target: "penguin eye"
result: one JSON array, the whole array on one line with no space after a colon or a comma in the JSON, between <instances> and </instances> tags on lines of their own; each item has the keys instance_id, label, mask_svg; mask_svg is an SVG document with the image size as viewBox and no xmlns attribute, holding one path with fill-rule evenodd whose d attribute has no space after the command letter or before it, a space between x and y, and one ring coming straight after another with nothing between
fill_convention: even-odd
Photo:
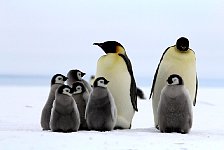
<instances>
[{"instance_id":1,"label":"penguin eye","mask_svg":"<svg viewBox=\"0 0 224 150\"><path fill-rule=\"evenodd\" d=\"M82 90L82 87L81 86L77 86L76 89L78 90Z\"/></svg>"},{"instance_id":2,"label":"penguin eye","mask_svg":"<svg viewBox=\"0 0 224 150\"><path fill-rule=\"evenodd\" d=\"M99 80L101 81L99 82L103 84L105 82L103 80Z\"/></svg>"},{"instance_id":3,"label":"penguin eye","mask_svg":"<svg viewBox=\"0 0 224 150\"><path fill-rule=\"evenodd\" d=\"M68 93L70 92L70 91L67 87L64 91Z\"/></svg>"},{"instance_id":4,"label":"penguin eye","mask_svg":"<svg viewBox=\"0 0 224 150\"><path fill-rule=\"evenodd\" d=\"M58 76L60 77L57 77L57 80L62 80L62 77Z\"/></svg>"}]
</instances>

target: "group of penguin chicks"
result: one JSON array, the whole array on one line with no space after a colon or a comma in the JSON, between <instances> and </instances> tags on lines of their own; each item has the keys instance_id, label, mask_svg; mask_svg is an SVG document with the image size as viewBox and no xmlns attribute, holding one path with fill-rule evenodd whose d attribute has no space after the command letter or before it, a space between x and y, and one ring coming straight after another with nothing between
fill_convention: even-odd
<instances>
[{"instance_id":1,"label":"group of penguin chicks","mask_svg":"<svg viewBox=\"0 0 224 150\"><path fill-rule=\"evenodd\" d=\"M119 43L115 41L107 41L103 43L93 43L100 47L106 54L100 57L97 63L96 75L92 86L82 78L85 74L78 70L70 70L66 77L60 74L56 74L52 79L50 93L47 101L42 111L41 120L41 125L44 130L51 130L57 132L74 132L80 130L86 130L109 131L115 129L130 129L135 111L138 111L137 104L137 93L140 93L140 97L144 97L142 91L138 88L137 88L130 59L129 59L123 46ZM163 54L161 58L155 73L151 90L150 97L152 99L152 103L155 127L162 132L169 132L188 133L192 126L193 115L192 106L196 104L196 100L198 84L196 69L196 61L194 51L189 48L189 42L187 38L182 37L177 40L176 45L168 47ZM63 85L66 80L68 85Z\"/></svg>"},{"instance_id":2,"label":"group of penguin chicks","mask_svg":"<svg viewBox=\"0 0 224 150\"><path fill-rule=\"evenodd\" d=\"M86 81L82 77L86 74L78 70L70 70L67 75L67 77L61 74L57 74L52 77L51 83L51 87L48 99L42 111L41 118L41 125L44 130L51 130L54 132L75 132L79 130L90 130L105 131L109 131L113 129L115 125L117 114L117 112L113 97L109 90L107 88L108 81L103 77L100 77L95 80L92 86ZM67 81L67 85L63 84Z\"/></svg>"}]
</instances>

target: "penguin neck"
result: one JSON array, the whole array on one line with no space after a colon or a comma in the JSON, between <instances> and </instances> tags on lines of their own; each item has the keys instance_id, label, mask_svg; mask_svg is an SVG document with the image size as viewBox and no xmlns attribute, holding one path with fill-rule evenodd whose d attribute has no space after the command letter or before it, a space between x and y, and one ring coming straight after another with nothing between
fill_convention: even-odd
<instances>
[{"instance_id":1,"label":"penguin neck","mask_svg":"<svg viewBox=\"0 0 224 150\"><path fill-rule=\"evenodd\" d=\"M92 92L92 96L97 98L101 98L107 96L107 91L108 93L107 88L101 87L95 87L93 91Z\"/></svg>"},{"instance_id":2,"label":"penguin neck","mask_svg":"<svg viewBox=\"0 0 224 150\"><path fill-rule=\"evenodd\" d=\"M109 53L106 55L104 55L99 58L97 68L99 69L103 69L110 70L114 68L114 66L117 66L115 65L122 63L120 62L124 60L116 53Z\"/></svg>"},{"instance_id":3,"label":"penguin neck","mask_svg":"<svg viewBox=\"0 0 224 150\"><path fill-rule=\"evenodd\" d=\"M174 47L176 52L179 53L183 54L186 53L186 54L189 53L190 50L189 49L185 51L182 51L178 49L177 48L176 44Z\"/></svg>"},{"instance_id":4,"label":"penguin neck","mask_svg":"<svg viewBox=\"0 0 224 150\"><path fill-rule=\"evenodd\" d=\"M94 104L94 106L98 107L102 107L109 103L108 96L108 90L105 88L99 87L97 87L92 91L91 96L92 97L93 97L92 101L90 102Z\"/></svg>"},{"instance_id":5,"label":"penguin neck","mask_svg":"<svg viewBox=\"0 0 224 150\"><path fill-rule=\"evenodd\" d=\"M73 113L73 101L69 101L65 104L66 103L62 103L62 101L57 101L57 98L55 101L55 110L59 113L63 115L66 115L71 113L72 111Z\"/></svg>"},{"instance_id":6,"label":"penguin neck","mask_svg":"<svg viewBox=\"0 0 224 150\"><path fill-rule=\"evenodd\" d=\"M58 94L55 99L56 104L67 107L68 105L72 105L71 104L73 100L74 99L70 96L62 94Z\"/></svg>"},{"instance_id":7,"label":"penguin neck","mask_svg":"<svg viewBox=\"0 0 224 150\"><path fill-rule=\"evenodd\" d=\"M169 86L165 89L168 91L166 95L167 96L171 98L171 99L176 97L180 95L181 93L181 91L183 87L183 85L166 85Z\"/></svg>"}]
</instances>

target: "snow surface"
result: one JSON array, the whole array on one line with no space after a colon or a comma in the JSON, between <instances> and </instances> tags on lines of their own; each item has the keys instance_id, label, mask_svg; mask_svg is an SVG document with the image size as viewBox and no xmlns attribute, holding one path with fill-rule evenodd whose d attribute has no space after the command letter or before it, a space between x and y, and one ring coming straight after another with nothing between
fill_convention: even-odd
<instances>
[{"instance_id":1,"label":"snow surface","mask_svg":"<svg viewBox=\"0 0 224 150\"><path fill-rule=\"evenodd\" d=\"M40 125L40 119L41 111L46 101L50 87L14 86L2 86L0 89L0 150L51 150L74 149L79 150L83 149L100 150L112 150L116 149L121 150L137 150L154 149L161 150L168 149L173 150L178 149L182 150L205 149L224 149L224 111L223 107L224 103L224 89L220 88L199 88L196 107L194 107L194 118L192 130L189 134L169 133L161 133L153 127L153 122L151 100L139 100L138 103L139 112L135 114L133 121L132 129L128 130L116 130L108 132L86 131L82 131L70 133L56 133L49 131L42 131ZM149 88L142 88L148 98L150 90Z\"/></svg>"}]
</instances>

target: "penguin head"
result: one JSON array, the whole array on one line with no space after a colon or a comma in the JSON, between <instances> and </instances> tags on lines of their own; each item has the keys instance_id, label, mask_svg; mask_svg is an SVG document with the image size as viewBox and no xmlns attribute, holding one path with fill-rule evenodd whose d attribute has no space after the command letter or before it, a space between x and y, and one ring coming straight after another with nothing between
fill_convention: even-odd
<instances>
[{"instance_id":1,"label":"penguin head","mask_svg":"<svg viewBox=\"0 0 224 150\"><path fill-rule=\"evenodd\" d=\"M68 78L61 74L56 74L52 77L51 81L51 85L56 84L64 84L64 83Z\"/></svg>"},{"instance_id":2,"label":"penguin head","mask_svg":"<svg viewBox=\"0 0 224 150\"><path fill-rule=\"evenodd\" d=\"M106 88L108 83L110 82L103 77L99 77L95 79L97 80L94 81L93 87L101 87Z\"/></svg>"},{"instance_id":3,"label":"penguin head","mask_svg":"<svg viewBox=\"0 0 224 150\"><path fill-rule=\"evenodd\" d=\"M187 51L189 48L189 40L187 38L183 37L182 37L178 39L176 43L176 46L178 50L183 51Z\"/></svg>"},{"instance_id":4,"label":"penguin head","mask_svg":"<svg viewBox=\"0 0 224 150\"><path fill-rule=\"evenodd\" d=\"M96 45L100 47L101 47L106 54L110 53L114 53L121 54L125 55L125 50L124 48L119 42L115 41L105 41L107 42L99 43L95 43L92 45Z\"/></svg>"},{"instance_id":5,"label":"penguin head","mask_svg":"<svg viewBox=\"0 0 224 150\"><path fill-rule=\"evenodd\" d=\"M183 80L180 76L176 74L173 74L169 76L167 80L168 85L183 85L184 84Z\"/></svg>"},{"instance_id":6,"label":"penguin head","mask_svg":"<svg viewBox=\"0 0 224 150\"><path fill-rule=\"evenodd\" d=\"M77 94L84 93L86 91L85 87L82 82L77 81L73 83L72 86L73 94Z\"/></svg>"},{"instance_id":7,"label":"penguin head","mask_svg":"<svg viewBox=\"0 0 224 150\"><path fill-rule=\"evenodd\" d=\"M70 70L67 75L69 79L70 78L73 78L78 81L81 81L83 76L85 75L85 73L79 70L75 69L76 70Z\"/></svg>"},{"instance_id":8,"label":"penguin head","mask_svg":"<svg viewBox=\"0 0 224 150\"><path fill-rule=\"evenodd\" d=\"M73 92L72 88L71 88L67 85L63 85L59 87L57 91L58 94L69 95L67 96L72 96L72 92Z\"/></svg>"}]
</instances>

